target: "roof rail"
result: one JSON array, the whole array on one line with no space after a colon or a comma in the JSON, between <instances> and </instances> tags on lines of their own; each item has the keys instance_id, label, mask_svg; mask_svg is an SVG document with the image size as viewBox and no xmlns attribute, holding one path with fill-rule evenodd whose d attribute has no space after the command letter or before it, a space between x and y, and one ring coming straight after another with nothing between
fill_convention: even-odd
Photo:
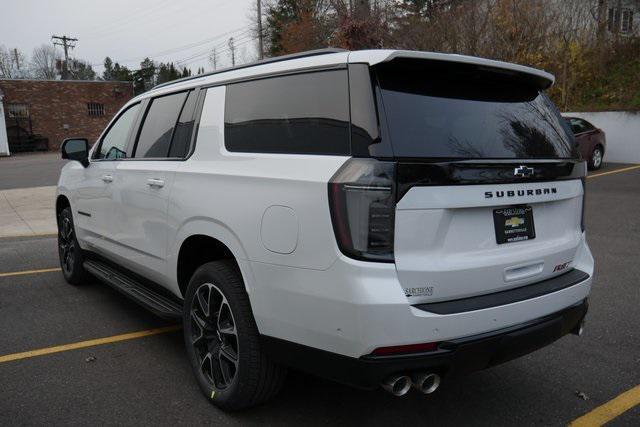
<instances>
[{"instance_id":1,"label":"roof rail","mask_svg":"<svg viewBox=\"0 0 640 427\"><path fill-rule=\"evenodd\" d=\"M252 67L260 65L267 64L289 60L321 55L336 53L346 52L349 50L338 48L322 48L324 49L319 49L284 55L260 60L232 67L228 67L197 75L174 80L160 84L152 88L151 90L164 87L183 82L195 79L209 76L230 71Z\"/></svg>"}]
</instances>

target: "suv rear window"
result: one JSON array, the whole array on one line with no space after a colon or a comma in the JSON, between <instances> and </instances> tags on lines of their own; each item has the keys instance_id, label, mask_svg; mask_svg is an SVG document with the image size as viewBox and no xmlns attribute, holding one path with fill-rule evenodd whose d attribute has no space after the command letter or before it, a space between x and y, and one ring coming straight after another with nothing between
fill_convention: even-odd
<instances>
[{"instance_id":1,"label":"suv rear window","mask_svg":"<svg viewBox=\"0 0 640 427\"><path fill-rule=\"evenodd\" d=\"M228 151L266 153L346 155L350 153L349 140L349 111L347 70L335 70L276 77L228 85L226 91L225 122L225 145Z\"/></svg>"},{"instance_id":2,"label":"suv rear window","mask_svg":"<svg viewBox=\"0 0 640 427\"><path fill-rule=\"evenodd\" d=\"M572 158L577 156L568 128L554 105L535 83L518 74L479 66L413 59L397 59L375 67L395 157L423 158L490 159Z\"/></svg>"}]
</instances>

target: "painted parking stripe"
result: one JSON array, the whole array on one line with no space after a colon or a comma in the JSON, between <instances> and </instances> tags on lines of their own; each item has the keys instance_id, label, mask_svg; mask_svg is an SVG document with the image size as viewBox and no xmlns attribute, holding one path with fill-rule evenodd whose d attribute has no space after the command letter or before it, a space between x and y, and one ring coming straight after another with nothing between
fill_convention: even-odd
<instances>
[{"instance_id":1,"label":"painted parking stripe","mask_svg":"<svg viewBox=\"0 0 640 427\"><path fill-rule=\"evenodd\" d=\"M638 169L640 169L640 165L634 165L636 166L632 166L618 169L610 171L600 173L592 175L588 175L587 178L594 178L611 174L614 174L628 171Z\"/></svg>"},{"instance_id":2,"label":"painted parking stripe","mask_svg":"<svg viewBox=\"0 0 640 427\"><path fill-rule=\"evenodd\" d=\"M172 325L170 326L135 332L107 337L67 344L39 349L24 352L5 355L0 357L0 363L3 363L17 360L26 359L56 353L85 348L124 341L171 332L181 329L181 325Z\"/></svg>"},{"instance_id":3,"label":"painted parking stripe","mask_svg":"<svg viewBox=\"0 0 640 427\"><path fill-rule=\"evenodd\" d=\"M60 270L62 269L58 267L56 268L49 268L43 269L29 270L10 272L0 273L0 278L5 277L9 277L25 275L37 274L62 271Z\"/></svg>"},{"instance_id":4,"label":"painted parking stripe","mask_svg":"<svg viewBox=\"0 0 640 427\"><path fill-rule=\"evenodd\" d=\"M0 239L5 239L24 238L30 237L37 238L46 238L57 237L58 233L30 233L26 234L8 235L0 236Z\"/></svg>"},{"instance_id":5,"label":"painted parking stripe","mask_svg":"<svg viewBox=\"0 0 640 427\"><path fill-rule=\"evenodd\" d=\"M615 398L596 408L590 412L575 420L569 425L572 427L601 426L614 419L630 409L640 404L640 385L639 385L621 394Z\"/></svg>"}]
</instances>

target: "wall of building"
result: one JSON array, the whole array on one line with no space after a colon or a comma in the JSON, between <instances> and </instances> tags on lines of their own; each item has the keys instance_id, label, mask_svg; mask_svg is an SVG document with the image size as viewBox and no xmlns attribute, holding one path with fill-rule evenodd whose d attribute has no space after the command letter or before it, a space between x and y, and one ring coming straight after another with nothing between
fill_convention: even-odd
<instances>
[{"instance_id":1,"label":"wall of building","mask_svg":"<svg viewBox=\"0 0 640 427\"><path fill-rule=\"evenodd\" d=\"M607 147L604 160L608 162L631 163L640 163L640 112L611 111L613 112L573 112L563 113L563 115L583 118L604 131L606 135Z\"/></svg>"},{"instance_id":2,"label":"wall of building","mask_svg":"<svg viewBox=\"0 0 640 427\"><path fill-rule=\"evenodd\" d=\"M4 93L5 118L7 127L14 125L16 120L9 118L8 105L14 103L28 105L33 134L40 134L49 139L49 150L57 150L64 139L70 137L87 137L92 142L96 139L113 116L133 95L133 85L129 82L73 81L15 80L0 80L0 88ZM104 104L104 115L98 116L89 116L88 103Z\"/></svg>"}]
</instances>

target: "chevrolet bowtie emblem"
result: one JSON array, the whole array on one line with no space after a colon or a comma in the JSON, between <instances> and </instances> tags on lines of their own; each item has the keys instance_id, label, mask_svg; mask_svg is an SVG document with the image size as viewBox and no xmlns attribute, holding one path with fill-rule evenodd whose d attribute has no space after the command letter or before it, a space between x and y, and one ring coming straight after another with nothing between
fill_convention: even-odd
<instances>
[{"instance_id":1,"label":"chevrolet bowtie emblem","mask_svg":"<svg viewBox=\"0 0 640 427\"><path fill-rule=\"evenodd\" d=\"M525 220L521 218L515 216L505 220L505 226L508 226L514 228L524 224Z\"/></svg>"},{"instance_id":2,"label":"chevrolet bowtie emblem","mask_svg":"<svg viewBox=\"0 0 640 427\"><path fill-rule=\"evenodd\" d=\"M520 166L514 169L514 176L521 177L525 178L533 176L535 171L534 168L532 168L525 166Z\"/></svg>"}]
</instances>

